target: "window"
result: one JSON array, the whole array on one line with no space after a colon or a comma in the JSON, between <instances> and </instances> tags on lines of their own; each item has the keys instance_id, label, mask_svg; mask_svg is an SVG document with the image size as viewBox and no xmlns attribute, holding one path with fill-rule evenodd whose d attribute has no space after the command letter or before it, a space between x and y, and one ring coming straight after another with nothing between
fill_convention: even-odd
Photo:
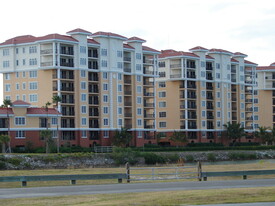
<instances>
[{"instance_id":1,"label":"window","mask_svg":"<svg viewBox=\"0 0 275 206\"><path fill-rule=\"evenodd\" d=\"M103 137L105 138L109 138L109 132L107 131L103 131Z\"/></svg>"},{"instance_id":2,"label":"window","mask_svg":"<svg viewBox=\"0 0 275 206\"><path fill-rule=\"evenodd\" d=\"M122 115L122 107L118 107L118 114L121 115Z\"/></svg>"},{"instance_id":3,"label":"window","mask_svg":"<svg viewBox=\"0 0 275 206\"><path fill-rule=\"evenodd\" d=\"M216 78L219 79L220 79L220 73L216 73Z\"/></svg>"},{"instance_id":4,"label":"window","mask_svg":"<svg viewBox=\"0 0 275 206\"><path fill-rule=\"evenodd\" d=\"M24 66L26 64L26 60L24 59L22 61Z\"/></svg>"},{"instance_id":5,"label":"window","mask_svg":"<svg viewBox=\"0 0 275 206\"><path fill-rule=\"evenodd\" d=\"M138 138L142 138L142 131L137 131L137 136Z\"/></svg>"},{"instance_id":6,"label":"window","mask_svg":"<svg viewBox=\"0 0 275 206\"><path fill-rule=\"evenodd\" d=\"M254 90L254 95L258 95L258 90ZM273 89L273 91L274 91L274 90Z\"/></svg>"},{"instance_id":7,"label":"window","mask_svg":"<svg viewBox=\"0 0 275 206\"><path fill-rule=\"evenodd\" d=\"M103 79L108 79L108 73L107 72L103 72L102 76L103 74Z\"/></svg>"},{"instance_id":8,"label":"window","mask_svg":"<svg viewBox=\"0 0 275 206\"><path fill-rule=\"evenodd\" d=\"M86 89L86 82L81 82L81 89L84 90Z\"/></svg>"},{"instance_id":9,"label":"window","mask_svg":"<svg viewBox=\"0 0 275 206\"><path fill-rule=\"evenodd\" d=\"M166 82L160 82L158 83L159 87L159 88L163 88L166 87Z\"/></svg>"},{"instance_id":10,"label":"window","mask_svg":"<svg viewBox=\"0 0 275 206\"><path fill-rule=\"evenodd\" d=\"M201 84L201 85L204 89L206 86L206 82L202 81Z\"/></svg>"},{"instance_id":11,"label":"window","mask_svg":"<svg viewBox=\"0 0 275 206\"><path fill-rule=\"evenodd\" d=\"M22 48L22 52L25 53L25 48Z\"/></svg>"},{"instance_id":12,"label":"window","mask_svg":"<svg viewBox=\"0 0 275 206\"><path fill-rule=\"evenodd\" d=\"M83 130L81 132L81 137L83 138L87 138L87 131Z\"/></svg>"},{"instance_id":13,"label":"window","mask_svg":"<svg viewBox=\"0 0 275 206\"><path fill-rule=\"evenodd\" d=\"M3 68L8 68L9 66L9 61L3 61Z\"/></svg>"},{"instance_id":14,"label":"window","mask_svg":"<svg viewBox=\"0 0 275 206\"><path fill-rule=\"evenodd\" d=\"M118 103L122 103L122 96L120 94L118 97Z\"/></svg>"},{"instance_id":15,"label":"window","mask_svg":"<svg viewBox=\"0 0 275 206\"><path fill-rule=\"evenodd\" d=\"M9 56L9 49L3 49L3 56Z\"/></svg>"},{"instance_id":16,"label":"window","mask_svg":"<svg viewBox=\"0 0 275 206\"><path fill-rule=\"evenodd\" d=\"M10 80L10 73L5 73L5 74L4 77L5 75L5 80Z\"/></svg>"},{"instance_id":17,"label":"window","mask_svg":"<svg viewBox=\"0 0 275 206\"><path fill-rule=\"evenodd\" d=\"M205 91L201 91L202 98L203 97L207 96L206 95L206 92Z\"/></svg>"},{"instance_id":18,"label":"window","mask_svg":"<svg viewBox=\"0 0 275 206\"><path fill-rule=\"evenodd\" d=\"M86 76L86 71L85 70L81 70L80 74L82 78L85 78Z\"/></svg>"},{"instance_id":19,"label":"window","mask_svg":"<svg viewBox=\"0 0 275 206\"><path fill-rule=\"evenodd\" d=\"M244 82L242 81L244 81L244 76L242 75L240 75L240 81Z\"/></svg>"},{"instance_id":20,"label":"window","mask_svg":"<svg viewBox=\"0 0 275 206\"><path fill-rule=\"evenodd\" d=\"M25 123L25 117L15 117L15 125L19 126L20 125L25 125L26 121Z\"/></svg>"},{"instance_id":21,"label":"window","mask_svg":"<svg viewBox=\"0 0 275 206\"><path fill-rule=\"evenodd\" d=\"M37 71L29 71L29 77L32 78L37 78Z\"/></svg>"},{"instance_id":22,"label":"window","mask_svg":"<svg viewBox=\"0 0 275 206\"><path fill-rule=\"evenodd\" d=\"M118 120L118 126L121 127L122 127L123 120L120 118Z\"/></svg>"},{"instance_id":23,"label":"window","mask_svg":"<svg viewBox=\"0 0 275 206\"><path fill-rule=\"evenodd\" d=\"M123 66L122 62L117 62L117 67L118 69L122 69L123 67Z\"/></svg>"},{"instance_id":24,"label":"window","mask_svg":"<svg viewBox=\"0 0 275 206\"><path fill-rule=\"evenodd\" d=\"M137 115L142 115L142 109L141 108L137 108Z\"/></svg>"},{"instance_id":25,"label":"window","mask_svg":"<svg viewBox=\"0 0 275 206\"><path fill-rule=\"evenodd\" d=\"M221 102L217 102L217 107L220 108L221 106Z\"/></svg>"},{"instance_id":26,"label":"window","mask_svg":"<svg viewBox=\"0 0 275 206\"><path fill-rule=\"evenodd\" d=\"M136 53L136 59L141 59L141 53Z\"/></svg>"},{"instance_id":27,"label":"window","mask_svg":"<svg viewBox=\"0 0 275 206\"><path fill-rule=\"evenodd\" d=\"M122 84L118 84L118 92L122 92Z\"/></svg>"},{"instance_id":28,"label":"window","mask_svg":"<svg viewBox=\"0 0 275 206\"><path fill-rule=\"evenodd\" d=\"M82 114L86 114L87 112L87 108L84 104L82 107L81 105L81 112Z\"/></svg>"},{"instance_id":29,"label":"window","mask_svg":"<svg viewBox=\"0 0 275 206\"><path fill-rule=\"evenodd\" d=\"M51 124L53 125L57 125L58 121L56 117L52 117L54 118L51 118Z\"/></svg>"},{"instance_id":30,"label":"window","mask_svg":"<svg viewBox=\"0 0 275 206\"><path fill-rule=\"evenodd\" d=\"M117 57L122 57L122 51L118 50L117 53Z\"/></svg>"},{"instance_id":31,"label":"window","mask_svg":"<svg viewBox=\"0 0 275 206\"><path fill-rule=\"evenodd\" d=\"M108 114L108 107L103 107L103 112L104 114Z\"/></svg>"},{"instance_id":32,"label":"window","mask_svg":"<svg viewBox=\"0 0 275 206\"><path fill-rule=\"evenodd\" d=\"M241 109L244 109L245 105L244 107L244 103L241 103Z\"/></svg>"},{"instance_id":33,"label":"window","mask_svg":"<svg viewBox=\"0 0 275 206\"><path fill-rule=\"evenodd\" d=\"M11 85L9 84L5 84L5 90L6 92L10 92L11 90Z\"/></svg>"},{"instance_id":34,"label":"window","mask_svg":"<svg viewBox=\"0 0 275 206\"><path fill-rule=\"evenodd\" d=\"M241 99L244 100L245 96L244 94L241 94Z\"/></svg>"},{"instance_id":35,"label":"window","mask_svg":"<svg viewBox=\"0 0 275 206\"><path fill-rule=\"evenodd\" d=\"M136 64L136 69L137 71L141 71L141 64Z\"/></svg>"},{"instance_id":36,"label":"window","mask_svg":"<svg viewBox=\"0 0 275 206\"><path fill-rule=\"evenodd\" d=\"M221 126L221 121L217 121L217 127L220 128Z\"/></svg>"},{"instance_id":37,"label":"window","mask_svg":"<svg viewBox=\"0 0 275 206\"><path fill-rule=\"evenodd\" d=\"M105 48L101 49L101 55L103 56L107 56L107 49L103 49Z\"/></svg>"},{"instance_id":38,"label":"window","mask_svg":"<svg viewBox=\"0 0 275 206\"><path fill-rule=\"evenodd\" d=\"M229 111L228 113L228 118L232 117L231 116L231 113Z\"/></svg>"},{"instance_id":39,"label":"window","mask_svg":"<svg viewBox=\"0 0 275 206\"><path fill-rule=\"evenodd\" d=\"M259 110L259 108L258 107L254 107L254 112L258 112Z\"/></svg>"},{"instance_id":40,"label":"window","mask_svg":"<svg viewBox=\"0 0 275 206\"><path fill-rule=\"evenodd\" d=\"M81 95L81 100L82 102L86 102L87 100L87 95L83 93Z\"/></svg>"},{"instance_id":41,"label":"window","mask_svg":"<svg viewBox=\"0 0 275 206\"><path fill-rule=\"evenodd\" d=\"M256 97L254 100L255 105L256 104L258 104L258 99Z\"/></svg>"},{"instance_id":42,"label":"window","mask_svg":"<svg viewBox=\"0 0 275 206\"><path fill-rule=\"evenodd\" d=\"M201 61L201 67L205 67L206 63L203 61Z\"/></svg>"},{"instance_id":43,"label":"window","mask_svg":"<svg viewBox=\"0 0 275 206\"><path fill-rule=\"evenodd\" d=\"M122 74L120 73L118 73L118 80L122 80Z\"/></svg>"},{"instance_id":44,"label":"window","mask_svg":"<svg viewBox=\"0 0 275 206\"><path fill-rule=\"evenodd\" d=\"M141 97L137 97L137 104L142 104L142 98Z\"/></svg>"},{"instance_id":45,"label":"window","mask_svg":"<svg viewBox=\"0 0 275 206\"><path fill-rule=\"evenodd\" d=\"M80 53L81 53L85 54L86 52L86 47L84 46L80 46Z\"/></svg>"},{"instance_id":46,"label":"window","mask_svg":"<svg viewBox=\"0 0 275 206\"><path fill-rule=\"evenodd\" d=\"M108 95L103 95L103 102L106 103L108 102Z\"/></svg>"},{"instance_id":47,"label":"window","mask_svg":"<svg viewBox=\"0 0 275 206\"><path fill-rule=\"evenodd\" d=\"M103 84L103 89L104 91L108 91L108 84L106 83Z\"/></svg>"},{"instance_id":48,"label":"window","mask_svg":"<svg viewBox=\"0 0 275 206\"><path fill-rule=\"evenodd\" d=\"M240 66L240 72L243 72L244 71L244 67L242 66Z\"/></svg>"},{"instance_id":49,"label":"window","mask_svg":"<svg viewBox=\"0 0 275 206\"><path fill-rule=\"evenodd\" d=\"M206 111L204 109L202 112L202 117L205 117L206 115Z\"/></svg>"},{"instance_id":50,"label":"window","mask_svg":"<svg viewBox=\"0 0 275 206\"><path fill-rule=\"evenodd\" d=\"M217 92L217 98L220 98L220 92Z\"/></svg>"},{"instance_id":51,"label":"window","mask_svg":"<svg viewBox=\"0 0 275 206\"><path fill-rule=\"evenodd\" d=\"M102 68L103 67L107 67L107 60L102 60L101 63Z\"/></svg>"},{"instance_id":52,"label":"window","mask_svg":"<svg viewBox=\"0 0 275 206\"><path fill-rule=\"evenodd\" d=\"M17 139L21 139L25 138L25 131L16 131L16 137Z\"/></svg>"},{"instance_id":53,"label":"window","mask_svg":"<svg viewBox=\"0 0 275 206\"><path fill-rule=\"evenodd\" d=\"M220 88L220 83L217 83L216 86L218 88Z\"/></svg>"},{"instance_id":54,"label":"window","mask_svg":"<svg viewBox=\"0 0 275 206\"><path fill-rule=\"evenodd\" d=\"M32 53L37 53L37 47L36 46L33 46L29 47L29 51L30 55Z\"/></svg>"},{"instance_id":55,"label":"window","mask_svg":"<svg viewBox=\"0 0 275 206\"><path fill-rule=\"evenodd\" d=\"M204 120L202 120L202 127L205 127L206 125L206 121Z\"/></svg>"},{"instance_id":56,"label":"window","mask_svg":"<svg viewBox=\"0 0 275 206\"><path fill-rule=\"evenodd\" d=\"M19 95L16 95L16 100L19 100L20 99Z\"/></svg>"},{"instance_id":57,"label":"window","mask_svg":"<svg viewBox=\"0 0 275 206\"><path fill-rule=\"evenodd\" d=\"M109 122L108 124L108 119L106 118L103 119L103 124L104 126L108 126Z\"/></svg>"},{"instance_id":58,"label":"window","mask_svg":"<svg viewBox=\"0 0 275 206\"><path fill-rule=\"evenodd\" d=\"M166 122L159 122L159 128L166 128Z\"/></svg>"},{"instance_id":59,"label":"window","mask_svg":"<svg viewBox=\"0 0 275 206\"><path fill-rule=\"evenodd\" d=\"M37 94L30 94L29 97L29 101L32 102L37 102L38 101L38 97Z\"/></svg>"},{"instance_id":60,"label":"window","mask_svg":"<svg viewBox=\"0 0 275 206\"><path fill-rule=\"evenodd\" d=\"M161 118L165 118L166 116L166 112L159 112L159 117Z\"/></svg>"},{"instance_id":61,"label":"window","mask_svg":"<svg viewBox=\"0 0 275 206\"><path fill-rule=\"evenodd\" d=\"M158 93L160 99L161 98L166 97L166 93L167 92L163 91Z\"/></svg>"},{"instance_id":62,"label":"window","mask_svg":"<svg viewBox=\"0 0 275 206\"><path fill-rule=\"evenodd\" d=\"M20 84L18 83L16 83L16 90L19 90L20 88Z\"/></svg>"},{"instance_id":63,"label":"window","mask_svg":"<svg viewBox=\"0 0 275 206\"><path fill-rule=\"evenodd\" d=\"M85 118L81 118L81 122L82 126L88 125L87 124L87 119Z\"/></svg>"},{"instance_id":64,"label":"window","mask_svg":"<svg viewBox=\"0 0 275 206\"><path fill-rule=\"evenodd\" d=\"M202 107L205 107L206 105L206 101L202 101Z\"/></svg>"},{"instance_id":65,"label":"window","mask_svg":"<svg viewBox=\"0 0 275 206\"><path fill-rule=\"evenodd\" d=\"M221 112L219 111L217 111L217 118L220 118L221 116Z\"/></svg>"},{"instance_id":66,"label":"window","mask_svg":"<svg viewBox=\"0 0 275 206\"><path fill-rule=\"evenodd\" d=\"M227 66L227 70L231 70L231 65L228 64Z\"/></svg>"},{"instance_id":67,"label":"window","mask_svg":"<svg viewBox=\"0 0 275 206\"><path fill-rule=\"evenodd\" d=\"M57 138L57 132L58 131L54 130L52 132L51 130L52 138Z\"/></svg>"},{"instance_id":68,"label":"window","mask_svg":"<svg viewBox=\"0 0 275 206\"><path fill-rule=\"evenodd\" d=\"M19 60L16 60L16 66L19 66Z\"/></svg>"},{"instance_id":69,"label":"window","mask_svg":"<svg viewBox=\"0 0 275 206\"><path fill-rule=\"evenodd\" d=\"M218 63L216 63L216 68L219 69L220 69L220 64Z\"/></svg>"},{"instance_id":70,"label":"window","mask_svg":"<svg viewBox=\"0 0 275 206\"><path fill-rule=\"evenodd\" d=\"M141 76L139 75L136 76L137 82L141 82Z\"/></svg>"},{"instance_id":71,"label":"window","mask_svg":"<svg viewBox=\"0 0 275 206\"><path fill-rule=\"evenodd\" d=\"M258 121L259 119L258 115L254 115L254 120Z\"/></svg>"},{"instance_id":72,"label":"window","mask_svg":"<svg viewBox=\"0 0 275 206\"><path fill-rule=\"evenodd\" d=\"M29 65L32 66L33 65L37 65L37 59L35 58L31 59L29 59Z\"/></svg>"},{"instance_id":73,"label":"window","mask_svg":"<svg viewBox=\"0 0 275 206\"><path fill-rule=\"evenodd\" d=\"M142 119L137 119L137 124L138 126L142 126Z\"/></svg>"},{"instance_id":74,"label":"window","mask_svg":"<svg viewBox=\"0 0 275 206\"><path fill-rule=\"evenodd\" d=\"M243 111L241 114L241 118L244 119L245 117L245 113Z\"/></svg>"},{"instance_id":75,"label":"window","mask_svg":"<svg viewBox=\"0 0 275 206\"><path fill-rule=\"evenodd\" d=\"M22 89L25 90L26 88L26 83L24 81L22 84Z\"/></svg>"},{"instance_id":76,"label":"window","mask_svg":"<svg viewBox=\"0 0 275 206\"><path fill-rule=\"evenodd\" d=\"M142 87L141 86L137 86L137 93L142 93Z\"/></svg>"},{"instance_id":77,"label":"window","mask_svg":"<svg viewBox=\"0 0 275 206\"><path fill-rule=\"evenodd\" d=\"M205 77L205 71L201 71L201 77Z\"/></svg>"},{"instance_id":78,"label":"window","mask_svg":"<svg viewBox=\"0 0 275 206\"><path fill-rule=\"evenodd\" d=\"M166 102L162 102L164 101L160 102L159 103L159 107L161 108L165 108L166 106Z\"/></svg>"},{"instance_id":79,"label":"window","mask_svg":"<svg viewBox=\"0 0 275 206\"><path fill-rule=\"evenodd\" d=\"M37 90L38 89L38 85L37 82L29 82L29 90Z\"/></svg>"},{"instance_id":80,"label":"window","mask_svg":"<svg viewBox=\"0 0 275 206\"><path fill-rule=\"evenodd\" d=\"M80 58L80 65L86 65L86 58Z\"/></svg>"},{"instance_id":81,"label":"window","mask_svg":"<svg viewBox=\"0 0 275 206\"><path fill-rule=\"evenodd\" d=\"M26 95L24 93L22 96L22 100L25 101L26 101Z\"/></svg>"}]
</instances>

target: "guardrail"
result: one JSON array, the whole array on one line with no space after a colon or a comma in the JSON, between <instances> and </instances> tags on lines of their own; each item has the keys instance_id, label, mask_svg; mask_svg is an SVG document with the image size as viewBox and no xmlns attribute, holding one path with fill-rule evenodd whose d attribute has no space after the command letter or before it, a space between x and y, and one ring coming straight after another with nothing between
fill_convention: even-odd
<instances>
[{"instance_id":1,"label":"guardrail","mask_svg":"<svg viewBox=\"0 0 275 206\"><path fill-rule=\"evenodd\" d=\"M115 173L113 174L90 174L70 175L53 175L33 176L1 176L0 178L0 182L21 182L23 187L26 186L27 186L27 182L32 181L55 181L70 180L70 183L74 185L75 183L76 185L76 180L86 180L105 179L118 179L118 183L122 183L122 179L127 179L127 178L126 174L122 173Z\"/></svg>"},{"instance_id":2,"label":"guardrail","mask_svg":"<svg viewBox=\"0 0 275 206\"><path fill-rule=\"evenodd\" d=\"M94 148L93 149L95 153L111 153L113 150L114 146L94 146Z\"/></svg>"},{"instance_id":3,"label":"guardrail","mask_svg":"<svg viewBox=\"0 0 275 206\"><path fill-rule=\"evenodd\" d=\"M205 182L206 180L207 182L207 177L214 177L231 176L242 176L244 180L248 178L246 177L249 175L270 175L275 174L275 170L252 170L248 171L235 171L217 172L203 172L202 171L201 176Z\"/></svg>"}]
</instances>

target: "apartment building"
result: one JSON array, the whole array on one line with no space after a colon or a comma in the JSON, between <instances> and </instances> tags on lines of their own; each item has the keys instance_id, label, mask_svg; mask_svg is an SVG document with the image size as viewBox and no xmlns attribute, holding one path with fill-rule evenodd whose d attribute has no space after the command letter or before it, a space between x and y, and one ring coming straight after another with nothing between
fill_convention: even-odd
<instances>
[{"instance_id":1,"label":"apartment building","mask_svg":"<svg viewBox=\"0 0 275 206\"><path fill-rule=\"evenodd\" d=\"M33 107L28 103L21 100L17 100L13 102L11 107L7 108L0 108L0 134L8 134L11 138L11 147L15 149L15 147L24 149L27 144L37 147L45 147L45 140L40 135L40 131L47 129L51 131L53 140L54 139L58 145L59 143L58 135L59 131L58 124L60 121L62 115L58 112L56 108L41 108Z\"/></svg>"},{"instance_id":2,"label":"apartment building","mask_svg":"<svg viewBox=\"0 0 275 206\"><path fill-rule=\"evenodd\" d=\"M98 32L94 33L81 29L70 30L67 35L51 34L40 37L36 37L29 35L12 38L0 44L0 71L3 75L4 99L19 100L31 103L30 107L42 107L56 95L60 96L62 100L57 110L62 114L60 128L60 145L68 144L86 147L91 147L96 144L105 145L112 145L111 141L114 131L122 127L129 128L134 138L130 145L141 146L149 142L151 137L155 134L155 83L158 72L158 51L143 45L146 41L137 37L128 38L114 33L106 32Z\"/></svg>"},{"instance_id":3,"label":"apartment building","mask_svg":"<svg viewBox=\"0 0 275 206\"><path fill-rule=\"evenodd\" d=\"M255 130L257 123L254 117L255 90L256 82L256 70L257 64L246 60L247 55L238 52L234 53L220 49L208 49L201 47L194 47L188 52L169 50L162 50L159 56L159 77L156 82L157 107L156 122L157 129L160 134L160 144L165 145L175 144L169 140L169 136L175 131L182 131L188 136L189 142L221 142L226 143L226 138L223 138L224 125L228 122L241 123L247 133L246 137L241 140L245 142L254 141L253 136L248 135Z\"/></svg>"},{"instance_id":4,"label":"apartment building","mask_svg":"<svg viewBox=\"0 0 275 206\"><path fill-rule=\"evenodd\" d=\"M261 66L257 67L256 71L257 75L257 85L255 93L257 94L257 96L256 103L254 108L255 114L254 118L259 121L257 126L268 127L272 128L275 124L275 62L271 64L269 65L271 66Z\"/></svg>"}]
</instances>

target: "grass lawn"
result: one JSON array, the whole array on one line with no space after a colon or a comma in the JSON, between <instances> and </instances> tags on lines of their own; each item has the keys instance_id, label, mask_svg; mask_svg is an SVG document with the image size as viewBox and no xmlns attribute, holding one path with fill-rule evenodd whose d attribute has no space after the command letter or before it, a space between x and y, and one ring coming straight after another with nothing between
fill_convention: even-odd
<instances>
[{"instance_id":1,"label":"grass lawn","mask_svg":"<svg viewBox=\"0 0 275 206\"><path fill-rule=\"evenodd\" d=\"M42 205L58 206L67 205L95 206L116 205L124 206L129 205L139 206L140 205L156 205L160 206L173 205L193 205L208 204L231 203L241 203L264 202L271 202L275 201L275 187L265 187L261 188L247 188L229 189L207 190L180 191L158 192L135 193L113 194L86 195L72 196L52 197L17 199L1 199L1 205L9 205L18 206L31 205L35 206Z\"/></svg>"}]
</instances>

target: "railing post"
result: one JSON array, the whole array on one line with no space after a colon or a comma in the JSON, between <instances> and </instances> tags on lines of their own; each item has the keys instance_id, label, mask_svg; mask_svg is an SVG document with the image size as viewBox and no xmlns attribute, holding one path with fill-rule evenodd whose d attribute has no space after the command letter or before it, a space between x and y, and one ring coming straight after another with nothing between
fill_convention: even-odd
<instances>
[{"instance_id":1,"label":"railing post","mask_svg":"<svg viewBox=\"0 0 275 206\"><path fill-rule=\"evenodd\" d=\"M128 161L126 164L126 173L127 183L130 183L130 167Z\"/></svg>"},{"instance_id":2,"label":"railing post","mask_svg":"<svg viewBox=\"0 0 275 206\"><path fill-rule=\"evenodd\" d=\"M26 187L27 185L27 181L22 181L21 184L22 187Z\"/></svg>"},{"instance_id":3,"label":"railing post","mask_svg":"<svg viewBox=\"0 0 275 206\"><path fill-rule=\"evenodd\" d=\"M201 163L199 160L197 168L198 172L197 177L198 175L198 181L202 181L202 170Z\"/></svg>"},{"instance_id":4,"label":"railing post","mask_svg":"<svg viewBox=\"0 0 275 206\"><path fill-rule=\"evenodd\" d=\"M76 184L76 180L71 180L71 185L75 185Z\"/></svg>"}]
</instances>

